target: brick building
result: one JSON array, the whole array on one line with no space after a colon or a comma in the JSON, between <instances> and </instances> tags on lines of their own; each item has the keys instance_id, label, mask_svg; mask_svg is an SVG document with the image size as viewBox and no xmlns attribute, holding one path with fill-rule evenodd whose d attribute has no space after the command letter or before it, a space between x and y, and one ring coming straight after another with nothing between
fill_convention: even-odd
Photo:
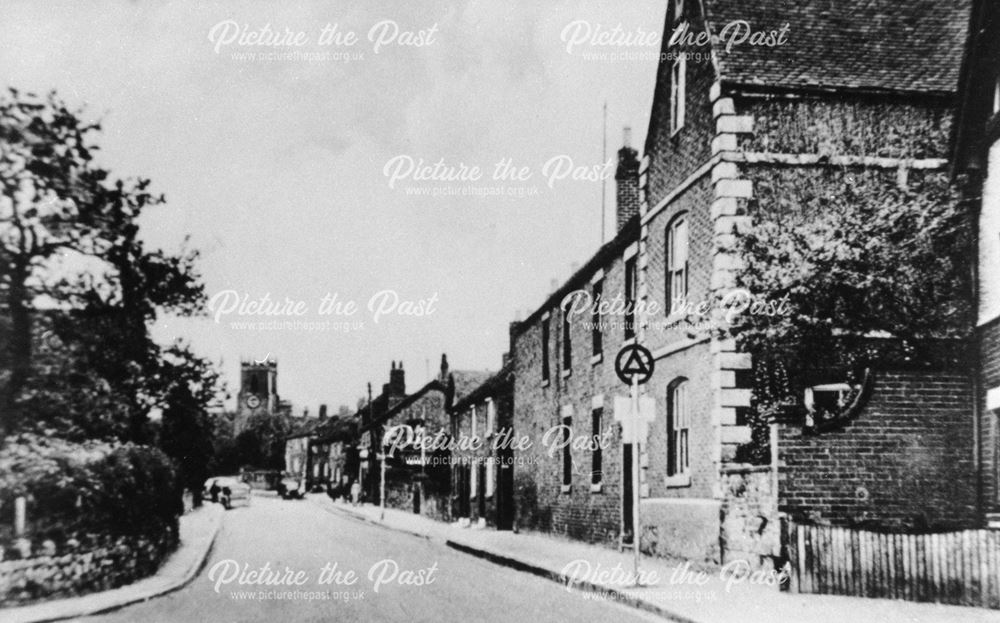
<instances>
[{"instance_id":1,"label":"brick building","mask_svg":"<svg viewBox=\"0 0 1000 623\"><path fill-rule=\"evenodd\" d=\"M622 529L630 525L631 481L627 468L631 446L622 447L620 433L611 409L614 395L625 391L614 371L614 356L636 330L630 318L596 313L594 302L635 301L638 246L638 154L628 143L618 152L619 164L616 176L616 235L523 321L512 323L510 351L514 369L514 436L527 438L531 445L517 449L514 476L516 519L519 528L560 534L613 546L632 537ZM563 306L564 301L581 301L580 307ZM596 436L601 443L590 443Z\"/></svg>"},{"instance_id":2,"label":"brick building","mask_svg":"<svg viewBox=\"0 0 1000 623\"><path fill-rule=\"evenodd\" d=\"M948 185L949 142L967 10L963 3L910 2L890 18L873 2L778 1L765 4L717 0L701 3L670 0L665 33L686 22L690 33L716 32L741 19L758 31L777 34L773 45L726 45L726 41L666 37L642 166L639 300L659 302L666 312L641 322L639 339L655 353L657 373L645 389L656 398L659 417L643 458L643 513L650 518L648 549L679 554L655 524L682 525L691 514L716 523L722 538L696 543L700 535L674 531L683 543L698 545L713 559L720 541L723 557L777 554L776 507L795 517L839 524L910 528L967 525L975 521L975 460L970 371L960 356L884 372L867 381L863 402L839 427L819 434L800 418L781 425L772 440L772 469L737 464L738 449L752 440L745 413L751 405L751 354L738 351L717 308L705 326L685 322L682 334L675 329L690 309L670 310L676 298L690 303L720 301L735 288L743 264L736 237L764 224L811 219L809 210L823 209L818 197L842 194L848 188L874 198L898 187L913 193ZM843 378L827 378L806 389L802 402L848 389ZM919 20L919 29L907 28L908 19Z\"/></svg>"},{"instance_id":3,"label":"brick building","mask_svg":"<svg viewBox=\"0 0 1000 623\"><path fill-rule=\"evenodd\" d=\"M788 0L757 4L729 0L669 1L651 118L641 164L630 147L618 153L618 235L513 331L515 431L535 441L515 471L518 523L523 527L609 544L630 540L630 446L622 446L616 425L599 453L580 444L551 451L562 440L594 436L613 423L610 403L625 392L610 364L621 345L637 341L654 352L655 374L641 390L656 401L656 418L640 454L641 546L647 552L720 562L742 557L760 565L779 553L779 511L801 520L902 529L959 527L977 524L977 429L973 415L974 380L967 343L937 343L925 361L900 360L852 382L829 370L809 371L807 386L795 389L800 405L769 431L770 464L749 465L741 452L754 441L747 419L752 399L753 358L727 336L724 314L717 304L734 290L743 265L737 236L764 224L808 220L827 198L850 190L870 198L902 191L918 198L950 184L949 157L961 55L968 18L967 3L910 2L884 14L877 2ZM634 309L591 318L567 317L562 301L580 289L636 303ZM728 45L719 37L698 38L740 20L772 35L771 45ZM814 405L851 399L836 422L820 427L811 419ZM592 320L604 321L605 331L593 332Z\"/></svg>"},{"instance_id":4,"label":"brick building","mask_svg":"<svg viewBox=\"0 0 1000 623\"><path fill-rule=\"evenodd\" d=\"M978 228L977 245L977 308L976 329L978 348L978 365L976 406L979 423L978 434L982 504L990 525L1000 526L1000 378L1000 7L994 2L976 1L973 8L962 78L961 104L957 118L954 170L963 185L971 213L976 215Z\"/></svg>"},{"instance_id":5,"label":"brick building","mask_svg":"<svg viewBox=\"0 0 1000 623\"><path fill-rule=\"evenodd\" d=\"M439 374L415 392L407 394L405 390L405 375L402 364L393 362L388 382L379 397L373 400L370 416L366 405L358 412L362 419L360 453L364 458L362 481L369 501L379 504L381 483L380 449L387 432L396 427L407 427L399 430L433 438L450 434L451 428L450 408L492 374L487 372L451 370L446 357L442 355ZM446 449L427 450L412 442L416 438L403 436L402 442L387 456L386 463L385 490L386 505L439 519L450 519L451 505L450 452Z\"/></svg>"},{"instance_id":6,"label":"brick building","mask_svg":"<svg viewBox=\"0 0 1000 623\"><path fill-rule=\"evenodd\" d=\"M514 452L511 441L513 430L513 362L506 356L501 370L456 402L451 408L451 436L459 442L450 457L452 477L452 518L505 530L512 530L514 519L514 496L513 492ZM463 439L474 443L462 444Z\"/></svg>"}]
</instances>

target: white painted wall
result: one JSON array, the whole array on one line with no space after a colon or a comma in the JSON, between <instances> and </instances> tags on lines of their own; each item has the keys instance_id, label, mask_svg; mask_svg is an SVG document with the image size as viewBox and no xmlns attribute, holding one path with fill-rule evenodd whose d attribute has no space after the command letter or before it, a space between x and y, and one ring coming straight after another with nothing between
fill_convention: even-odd
<instances>
[{"instance_id":1,"label":"white painted wall","mask_svg":"<svg viewBox=\"0 0 1000 623\"><path fill-rule=\"evenodd\" d=\"M979 299L978 323L983 324L1000 316L1000 140L991 147L988 157L988 174L983 186L982 206L979 224Z\"/></svg>"}]
</instances>

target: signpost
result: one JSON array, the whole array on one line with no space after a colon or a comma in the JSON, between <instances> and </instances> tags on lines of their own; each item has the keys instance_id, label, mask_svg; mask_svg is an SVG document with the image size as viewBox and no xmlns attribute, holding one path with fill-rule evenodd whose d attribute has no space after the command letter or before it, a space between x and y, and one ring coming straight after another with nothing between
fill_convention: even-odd
<instances>
[{"instance_id":1,"label":"signpost","mask_svg":"<svg viewBox=\"0 0 1000 623\"><path fill-rule=\"evenodd\" d=\"M632 344L621 349L615 359L615 370L619 379L631 388L631 399L615 398L615 419L620 421L622 426L622 443L632 443L631 471L632 475L632 527L635 583L639 584L640 536L640 471L639 466L640 444L645 442L648 432L648 425L655 417L655 401L647 396L640 399L638 391L639 385L648 382L652 375L654 367L654 360L649 350L637 344Z\"/></svg>"}]
</instances>

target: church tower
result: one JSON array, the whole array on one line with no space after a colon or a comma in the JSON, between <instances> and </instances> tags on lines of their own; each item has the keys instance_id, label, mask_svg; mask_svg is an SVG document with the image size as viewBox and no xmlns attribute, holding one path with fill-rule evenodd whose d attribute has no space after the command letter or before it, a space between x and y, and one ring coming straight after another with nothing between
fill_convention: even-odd
<instances>
[{"instance_id":1,"label":"church tower","mask_svg":"<svg viewBox=\"0 0 1000 623\"><path fill-rule=\"evenodd\" d=\"M235 426L236 435L245 427L246 423L252 416L261 414L276 415L279 409L279 401L277 391L277 362L273 360L267 360L260 362L251 359L241 361L240 390L237 397L237 404Z\"/></svg>"}]
</instances>

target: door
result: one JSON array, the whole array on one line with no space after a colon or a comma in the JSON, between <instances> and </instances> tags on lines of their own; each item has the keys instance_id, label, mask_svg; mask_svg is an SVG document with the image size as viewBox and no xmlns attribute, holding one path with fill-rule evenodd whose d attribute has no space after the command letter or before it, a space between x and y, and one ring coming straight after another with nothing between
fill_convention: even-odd
<instances>
[{"instance_id":1,"label":"door","mask_svg":"<svg viewBox=\"0 0 1000 623\"><path fill-rule=\"evenodd\" d=\"M498 452L498 457L500 464L497 473L496 501L497 507L496 525L498 530L513 530L515 512L513 486L514 481L513 452L510 448L501 448Z\"/></svg>"},{"instance_id":2,"label":"door","mask_svg":"<svg viewBox=\"0 0 1000 623\"><path fill-rule=\"evenodd\" d=\"M632 444L623 444L622 449L622 473L623 477L622 484L622 544L632 544L633 518L633 493L632 470Z\"/></svg>"},{"instance_id":3,"label":"door","mask_svg":"<svg viewBox=\"0 0 1000 623\"><path fill-rule=\"evenodd\" d=\"M458 507L459 517L470 517L471 476L470 467L467 463L460 466L460 481Z\"/></svg>"}]
</instances>

